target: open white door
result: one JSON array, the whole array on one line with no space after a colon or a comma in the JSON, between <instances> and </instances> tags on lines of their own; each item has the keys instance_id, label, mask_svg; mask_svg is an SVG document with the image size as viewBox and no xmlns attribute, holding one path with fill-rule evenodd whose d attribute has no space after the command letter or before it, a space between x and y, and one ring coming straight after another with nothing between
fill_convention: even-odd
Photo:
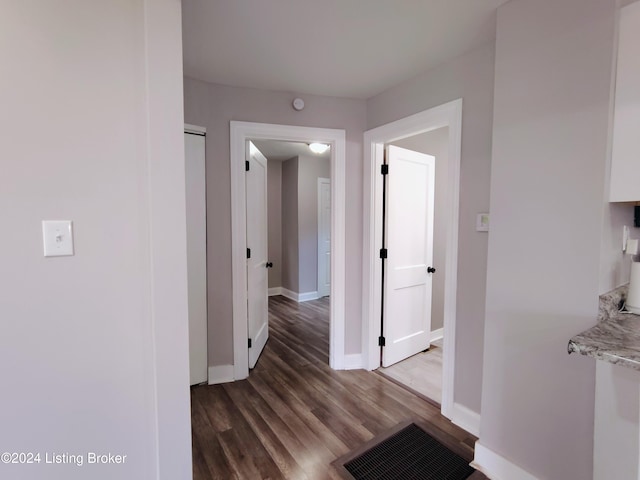
<instances>
[{"instance_id":1,"label":"open white door","mask_svg":"<svg viewBox=\"0 0 640 480\"><path fill-rule=\"evenodd\" d=\"M319 178L318 182L318 274L317 287L318 297L324 297L330 295L331 236L331 186L330 179L326 178Z\"/></svg>"},{"instance_id":2,"label":"open white door","mask_svg":"<svg viewBox=\"0 0 640 480\"><path fill-rule=\"evenodd\" d=\"M247 210L246 214L247 250L247 283L249 354L249 369L254 367L268 339L268 273L267 269L268 257L267 192L267 160L252 142L246 141L246 154L248 170L246 172L246 200Z\"/></svg>"},{"instance_id":3,"label":"open white door","mask_svg":"<svg viewBox=\"0 0 640 480\"><path fill-rule=\"evenodd\" d=\"M202 133L189 130L185 134L186 224L187 222L187 254L189 333L190 377L190 385L208 382L207 334L207 299L206 236L206 195L205 172L205 137Z\"/></svg>"},{"instance_id":4,"label":"open white door","mask_svg":"<svg viewBox=\"0 0 640 480\"><path fill-rule=\"evenodd\" d=\"M430 347L433 241L435 171L435 157L394 146L388 146L386 153L388 172L386 176L386 243L387 255L384 277L383 337L384 341L382 363L385 368Z\"/></svg>"}]
</instances>

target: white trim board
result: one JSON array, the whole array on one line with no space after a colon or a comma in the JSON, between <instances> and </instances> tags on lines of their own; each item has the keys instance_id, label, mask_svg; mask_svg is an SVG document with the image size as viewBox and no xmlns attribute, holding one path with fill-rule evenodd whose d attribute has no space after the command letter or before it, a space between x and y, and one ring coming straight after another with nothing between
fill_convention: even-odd
<instances>
[{"instance_id":1,"label":"white trim board","mask_svg":"<svg viewBox=\"0 0 640 480\"><path fill-rule=\"evenodd\" d=\"M200 135L206 135L206 127L203 127L195 125L185 123L184 126L184 132L186 133L190 133Z\"/></svg>"},{"instance_id":2,"label":"white trim board","mask_svg":"<svg viewBox=\"0 0 640 480\"><path fill-rule=\"evenodd\" d=\"M515 464L484 446L478 440L475 444L475 450L474 459L470 465L481 472L485 475L493 480L537 480L537 478Z\"/></svg>"},{"instance_id":3,"label":"white trim board","mask_svg":"<svg viewBox=\"0 0 640 480\"><path fill-rule=\"evenodd\" d=\"M452 422L466 431L479 438L480 424L480 414L456 402L454 402L452 406L451 414Z\"/></svg>"},{"instance_id":4,"label":"white trim board","mask_svg":"<svg viewBox=\"0 0 640 480\"><path fill-rule=\"evenodd\" d=\"M344 369L345 293L345 217L346 135L345 130L231 121L230 127L231 199L232 229L232 265L234 376L236 380L246 378L248 373L246 267L246 207L245 184L245 141L262 139L303 142L316 141L329 144L331 148L331 233L331 295L330 318L330 366L334 369Z\"/></svg>"},{"instance_id":5,"label":"white trim board","mask_svg":"<svg viewBox=\"0 0 640 480\"><path fill-rule=\"evenodd\" d=\"M383 158L384 144L443 127L449 127L448 190L447 196L451 211L447 224L447 242L445 272L443 371L442 414L455 421L455 412L453 408L454 388L458 242L459 196L461 141L462 98L368 131L364 133L363 206L363 300L362 349L365 368L372 370L380 367L380 351L378 346L381 312L381 262L377 253L382 246L382 177L379 173Z\"/></svg>"},{"instance_id":6,"label":"white trim board","mask_svg":"<svg viewBox=\"0 0 640 480\"><path fill-rule=\"evenodd\" d=\"M280 295L285 296L285 297L297 302L304 302L314 300L318 298L317 292L312 292L300 293L294 292L285 288L281 287L280 291Z\"/></svg>"},{"instance_id":7,"label":"white trim board","mask_svg":"<svg viewBox=\"0 0 640 480\"><path fill-rule=\"evenodd\" d=\"M345 354L344 370L351 370L360 369L364 368L363 358L361 354Z\"/></svg>"},{"instance_id":8,"label":"white trim board","mask_svg":"<svg viewBox=\"0 0 640 480\"><path fill-rule=\"evenodd\" d=\"M234 381L234 365L221 365L219 366L208 366L208 384L211 385L230 382Z\"/></svg>"},{"instance_id":9,"label":"white trim board","mask_svg":"<svg viewBox=\"0 0 640 480\"><path fill-rule=\"evenodd\" d=\"M435 341L442 339L444 336L444 328L438 328L440 329L433 330L431 331L430 336L430 342L432 343Z\"/></svg>"},{"instance_id":10,"label":"white trim board","mask_svg":"<svg viewBox=\"0 0 640 480\"><path fill-rule=\"evenodd\" d=\"M293 300L297 302L302 302L314 300L320 298L316 292L297 293L283 287L273 287L268 289L268 296L283 296L289 299Z\"/></svg>"}]
</instances>

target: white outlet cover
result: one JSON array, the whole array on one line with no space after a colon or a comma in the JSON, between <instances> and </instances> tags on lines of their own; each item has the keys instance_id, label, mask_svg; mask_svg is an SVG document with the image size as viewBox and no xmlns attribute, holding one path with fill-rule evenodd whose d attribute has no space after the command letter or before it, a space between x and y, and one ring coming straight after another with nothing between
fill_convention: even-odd
<instances>
[{"instance_id":1,"label":"white outlet cover","mask_svg":"<svg viewBox=\"0 0 640 480\"><path fill-rule=\"evenodd\" d=\"M72 222L67 220L59 220L55 221L42 221L44 253L44 257L63 256L69 256L74 255Z\"/></svg>"}]
</instances>

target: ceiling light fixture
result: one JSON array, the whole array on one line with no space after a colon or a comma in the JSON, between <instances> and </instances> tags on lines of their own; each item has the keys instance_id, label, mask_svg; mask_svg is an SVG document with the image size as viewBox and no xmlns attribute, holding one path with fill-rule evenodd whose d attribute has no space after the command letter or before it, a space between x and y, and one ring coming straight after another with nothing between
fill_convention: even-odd
<instances>
[{"instance_id":1,"label":"ceiling light fixture","mask_svg":"<svg viewBox=\"0 0 640 480\"><path fill-rule=\"evenodd\" d=\"M308 145L310 146L309 147L312 152L317 154L321 154L325 152L329 149L329 145L321 143L312 143Z\"/></svg>"}]
</instances>

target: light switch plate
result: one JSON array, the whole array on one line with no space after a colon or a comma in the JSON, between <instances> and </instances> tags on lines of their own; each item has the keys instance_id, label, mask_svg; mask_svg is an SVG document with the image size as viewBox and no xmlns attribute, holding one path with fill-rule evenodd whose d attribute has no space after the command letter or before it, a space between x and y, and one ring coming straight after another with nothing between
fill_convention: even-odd
<instances>
[{"instance_id":1,"label":"light switch plate","mask_svg":"<svg viewBox=\"0 0 640 480\"><path fill-rule=\"evenodd\" d=\"M43 234L44 254L45 257L60 256L67 256L74 255L73 244L72 222L67 220L62 221L42 221Z\"/></svg>"},{"instance_id":2,"label":"light switch plate","mask_svg":"<svg viewBox=\"0 0 640 480\"><path fill-rule=\"evenodd\" d=\"M476 219L476 231L481 232L488 232L489 230L489 225L490 217L489 213L478 213Z\"/></svg>"}]
</instances>

